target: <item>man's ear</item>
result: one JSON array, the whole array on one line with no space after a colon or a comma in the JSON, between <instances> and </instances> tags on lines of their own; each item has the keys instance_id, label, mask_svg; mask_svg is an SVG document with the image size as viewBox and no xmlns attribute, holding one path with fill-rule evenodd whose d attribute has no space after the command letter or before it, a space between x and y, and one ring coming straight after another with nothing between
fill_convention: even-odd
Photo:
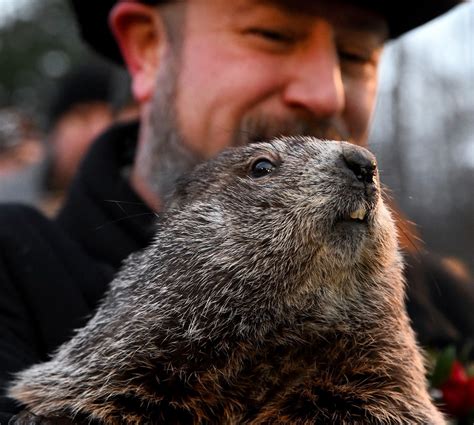
<instances>
[{"instance_id":1,"label":"man's ear","mask_svg":"<svg viewBox=\"0 0 474 425\"><path fill-rule=\"evenodd\" d=\"M160 15L154 7L135 2L123 2L119 1L112 9L109 16L109 24L121 50L124 61L132 78L132 91L135 98L139 103L143 103L151 99L155 90L156 78L161 56L166 43L166 31Z\"/></svg>"}]
</instances>

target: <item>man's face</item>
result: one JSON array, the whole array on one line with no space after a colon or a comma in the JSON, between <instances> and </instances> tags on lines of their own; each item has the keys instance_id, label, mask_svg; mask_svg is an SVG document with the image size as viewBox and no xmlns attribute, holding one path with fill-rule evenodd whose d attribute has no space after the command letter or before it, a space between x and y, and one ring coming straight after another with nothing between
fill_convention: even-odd
<instances>
[{"instance_id":1,"label":"man's face","mask_svg":"<svg viewBox=\"0 0 474 425\"><path fill-rule=\"evenodd\" d=\"M165 148L172 157L167 162L176 165L177 158L189 157L188 164L212 157L225 147L279 135L304 134L329 139L343 139L364 145L375 97L378 62L387 31L384 20L374 13L339 2L245 0L192 0L186 2L180 47L160 66L150 123L156 140L172 137L175 141L154 154L163 158ZM155 171L163 177L164 165L156 164ZM162 87L172 82L173 89ZM175 172L185 172L186 164L180 169ZM175 150L174 158L169 149Z\"/></svg>"},{"instance_id":2,"label":"man's face","mask_svg":"<svg viewBox=\"0 0 474 425\"><path fill-rule=\"evenodd\" d=\"M177 87L176 112L183 137L195 149L206 157L213 155L234 141L240 130L257 134L243 134L257 137L277 135L281 132L303 131L322 136L349 138L358 143L364 142L375 95L378 63L386 28L382 19L361 9L336 3L313 5L306 1L289 1L286 8L284 2L249 0L193 0L188 2Z\"/></svg>"}]
</instances>

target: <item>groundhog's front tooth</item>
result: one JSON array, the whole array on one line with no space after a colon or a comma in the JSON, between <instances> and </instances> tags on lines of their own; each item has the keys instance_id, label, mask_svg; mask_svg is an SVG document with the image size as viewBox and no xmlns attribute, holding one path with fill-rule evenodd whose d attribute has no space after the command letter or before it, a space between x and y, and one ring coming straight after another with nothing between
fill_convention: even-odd
<instances>
[{"instance_id":1,"label":"groundhog's front tooth","mask_svg":"<svg viewBox=\"0 0 474 425\"><path fill-rule=\"evenodd\" d=\"M362 207L350 213L350 217L353 219L364 220L366 213L366 209Z\"/></svg>"}]
</instances>

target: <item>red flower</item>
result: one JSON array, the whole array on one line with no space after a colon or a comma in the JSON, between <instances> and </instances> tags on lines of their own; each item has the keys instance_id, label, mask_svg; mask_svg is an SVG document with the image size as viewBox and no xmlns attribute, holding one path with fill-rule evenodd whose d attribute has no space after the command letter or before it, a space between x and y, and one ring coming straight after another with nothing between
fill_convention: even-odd
<instances>
[{"instance_id":1,"label":"red flower","mask_svg":"<svg viewBox=\"0 0 474 425\"><path fill-rule=\"evenodd\" d=\"M474 377L470 377L472 378L469 378L467 384L466 383L467 393L467 398L466 396L467 404L472 408L474 408Z\"/></svg>"},{"instance_id":2,"label":"red flower","mask_svg":"<svg viewBox=\"0 0 474 425\"><path fill-rule=\"evenodd\" d=\"M474 377L468 378L465 370L460 362L454 361L452 366L450 375L448 379L440 388L443 394L444 409L450 416L461 417L466 416L474 407Z\"/></svg>"}]
</instances>

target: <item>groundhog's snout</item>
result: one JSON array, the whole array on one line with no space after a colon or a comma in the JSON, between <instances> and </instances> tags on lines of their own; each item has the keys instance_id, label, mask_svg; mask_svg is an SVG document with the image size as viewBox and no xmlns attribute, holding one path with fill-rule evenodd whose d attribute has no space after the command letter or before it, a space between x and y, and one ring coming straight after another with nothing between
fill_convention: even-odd
<instances>
[{"instance_id":1,"label":"groundhog's snout","mask_svg":"<svg viewBox=\"0 0 474 425\"><path fill-rule=\"evenodd\" d=\"M367 186L374 184L374 179L377 173L377 163L374 155L365 149L354 145L344 144L342 150L342 156L344 164L352 173L353 178Z\"/></svg>"}]
</instances>

